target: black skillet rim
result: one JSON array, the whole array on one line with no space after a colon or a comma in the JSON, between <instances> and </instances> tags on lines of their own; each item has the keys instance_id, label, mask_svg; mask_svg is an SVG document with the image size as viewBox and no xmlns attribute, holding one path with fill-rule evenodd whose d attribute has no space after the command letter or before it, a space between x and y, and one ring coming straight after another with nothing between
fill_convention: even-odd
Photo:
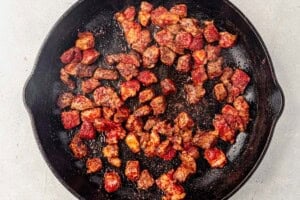
<instances>
[{"instance_id":1,"label":"black skillet rim","mask_svg":"<svg viewBox=\"0 0 300 200\"><path fill-rule=\"evenodd\" d=\"M280 105L278 105L277 111L274 115L272 123L270 129L269 134L263 149L254 165L247 175L243 179L232 191L225 195L222 199L227 199L237 192L249 179L251 177L258 167L266 153L272 138L276 124L282 113L284 109L285 101L284 94L277 80L271 58L264 42L256 29L250 21L234 4L227 0L221 0L226 4L238 13L238 14L244 21L249 27L252 30L260 44L268 62L270 65L270 69L275 89L278 93L280 101ZM34 122L32 113L28 102L26 96L26 91L37 67L38 61L41 54L50 36L58 25L60 24L64 17L68 15L85 0L79 0L72 5L56 22L52 27L49 32L45 38L41 47L37 55L35 63L31 73L27 80L23 89L23 102L29 114L30 119L36 142L41 153L48 166L54 175L64 187L68 189L76 198L82 199L82 197L66 183L58 173L52 166L40 142L39 137Z\"/></svg>"}]
</instances>

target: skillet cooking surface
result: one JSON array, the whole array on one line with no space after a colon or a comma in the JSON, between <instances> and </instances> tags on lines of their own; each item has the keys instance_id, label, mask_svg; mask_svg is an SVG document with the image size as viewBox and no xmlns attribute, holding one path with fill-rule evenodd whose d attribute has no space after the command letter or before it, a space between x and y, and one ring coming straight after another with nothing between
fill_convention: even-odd
<instances>
[{"instance_id":1,"label":"skillet cooking surface","mask_svg":"<svg viewBox=\"0 0 300 200\"><path fill-rule=\"evenodd\" d=\"M140 191L131 183L124 178L124 165L119 171L123 180L123 187L113 194L107 194L102 187L102 182L104 171L111 168L104 162L105 169L95 175L84 175L83 170L85 162L75 160L67 147L74 132L65 132L60 121L60 112L56 105L57 96L65 89L59 79L59 71L62 66L59 59L62 52L72 46L78 31L91 30L96 36L96 48L101 52L102 56L99 63L103 63L103 55L125 51L129 51L123 38L121 30L113 18L114 13L130 5L139 6L141 1L125 0L87 0L76 3L59 21L49 35L39 55L34 72L27 84L25 91L25 100L28 107L31 112L37 140L45 159L56 176L78 198L95 199L160 199L162 193L154 187L148 191ZM197 173L187 180L184 185L187 195L186 199L217 199L228 198L239 188L254 171L265 152L271 138L274 126L283 108L283 95L275 77L269 55L260 37L248 20L229 2L218 0L203 1L191 0L155 0L151 2L156 8L159 4L168 8L177 3L185 3L188 7L188 14L200 20L207 19L214 19L217 26L230 32L238 34L238 41L236 47L224 51L225 64L232 66L238 66L251 76L251 81L244 95L249 103L251 109L250 114L251 120L245 133L239 133L235 145L229 145L220 141L217 146L225 150L229 163L222 169L211 169L202 158L197 161ZM208 81L205 86L208 94L198 106L188 106L183 95L175 95L168 100L169 108L162 118L173 119L180 111L184 110L190 113L199 126L204 129L210 129L214 114L219 112L221 106L213 99L212 94L213 81ZM170 162L163 162L160 158L148 159L142 156L133 154L122 141L120 151L123 162L134 158L140 160L142 166L149 169L155 178L179 164L177 158ZM162 66L157 66L155 71L159 79L170 77L176 82L177 88L181 88L186 79L184 75L168 71ZM90 142L94 155L100 155L99 147L104 142L100 136L96 141ZM135 106L136 102L132 100L129 105Z\"/></svg>"}]
</instances>

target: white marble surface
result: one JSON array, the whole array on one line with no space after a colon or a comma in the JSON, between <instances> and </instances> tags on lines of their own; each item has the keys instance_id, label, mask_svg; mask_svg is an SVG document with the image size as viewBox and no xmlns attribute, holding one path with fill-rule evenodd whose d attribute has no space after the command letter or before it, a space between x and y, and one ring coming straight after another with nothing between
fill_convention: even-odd
<instances>
[{"instance_id":1,"label":"white marble surface","mask_svg":"<svg viewBox=\"0 0 300 200\"><path fill-rule=\"evenodd\" d=\"M1 160L0 169L0 200L15 199L29 200L42 199L47 200L74 199L76 198L59 183L46 165L39 151L34 139L31 125L28 114L22 102L23 88L25 82L33 69L33 65L40 47L46 35L58 18L73 4L76 0L12 0L6 1L0 0L0 103L1 107L0 122L0 156ZM276 74L285 94L286 102L285 109L277 125L271 144L263 161L251 178L231 199L236 200L266 199L285 200L300 199L300 136L299 132L300 128L300 104L300 85L299 81L300 73L299 55L300 49L300 0L254 0L250 1L244 0L232 0L252 22L260 33L268 48L274 63Z\"/></svg>"}]
</instances>

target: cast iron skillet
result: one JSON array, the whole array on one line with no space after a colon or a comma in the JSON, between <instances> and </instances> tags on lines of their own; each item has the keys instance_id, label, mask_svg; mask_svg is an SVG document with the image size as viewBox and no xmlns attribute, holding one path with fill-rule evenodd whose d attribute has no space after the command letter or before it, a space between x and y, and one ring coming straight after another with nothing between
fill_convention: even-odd
<instances>
[{"instance_id":1,"label":"cast iron skillet","mask_svg":"<svg viewBox=\"0 0 300 200\"><path fill-rule=\"evenodd\" d=\"M59 71L62 66L59 59L62 52L72 46L78 31L88 30L95 33L97 42L96 47L102 54L113 53L128 50L122 38L120 29L113 19L113 14L129 5L139 6L140 1L128 0L87 0L78 2L62 16L48 36L41 50L32 75L25 86L25 102L31 114L36 139L47 163L55 175L69 191L79 198L86 199L160 199L161 195L160 191L154 188L147 192L138 191L132 183L126 182L123 174L123 187L117 193L107 194L102 187L103 172L90 176L84 174L84 161L75 161L67 147L73 132L65 133L60 122L60 112L56 106L56 100L59 93L66 89L59 80ZM242 67L251 77L251 82L247 89L245 96L250 103L251 109L251 121L246 133L240 133L235 144L231 146L220 141L217 145L226 152L229 162L223 169L211 169L203 159L198 160L198 172L184 184L187 192L187 199L226 199L239 189L255 170L265 153L272 136L275 124L283 109L284 103L283 94L276 80L270 57L262 40L253 26L239 10L226 0L208 0L204 1L190 0L153 0L152 2L155 6L162 5L168 8L177 3L184 3L188 5L190 15L199 19L214 19L218 27L239 34L239 40L237 46L223 53L228 65ZM217 104L209 93L199 107L186 107L193 113L193 117L202 128L210 128L213 114L219 111L221 105ZM170 163L165 163L158 159L150 162L141 156L133 156L125 146L121 144L121 157L125 160L136 158L140 160L143 166L148 168L156 178L162 173L179 164L177 159ZM173 77L177 84L182 84L177 72L169 74L160 66L156 68L160 79L167 75ZM103 141L99 137L96 141L92 141L89 145L93 150L92 155L101 155L99 149ZM178 103L184 104L184 99L177 97L169 100L170 106L174 107ZM171 118L183 107L176 109L171 109L165 116ZM205 87L210 90L214 82L208 82ZM110 169L105 162L106 170Z\"/></svg>"}]
</instances>

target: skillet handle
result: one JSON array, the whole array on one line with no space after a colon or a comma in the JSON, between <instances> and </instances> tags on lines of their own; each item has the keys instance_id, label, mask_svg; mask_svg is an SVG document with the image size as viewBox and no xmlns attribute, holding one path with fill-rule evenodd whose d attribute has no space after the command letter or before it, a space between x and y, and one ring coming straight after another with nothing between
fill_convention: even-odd
<instances>
[{"instance_id":1,"label":"skillet handle","mask_svg":"<svg viewBox=\"0 0 300 200\"><path fill-rule=\"evenodd\" d=\"M271 104L272 112L277 119L279 118L283 111L285 102L284 94L279 84L275 84L274 88L273 89L272 93L270 97L271 98L269 102Z\"/></svg>"}]
</instances>

